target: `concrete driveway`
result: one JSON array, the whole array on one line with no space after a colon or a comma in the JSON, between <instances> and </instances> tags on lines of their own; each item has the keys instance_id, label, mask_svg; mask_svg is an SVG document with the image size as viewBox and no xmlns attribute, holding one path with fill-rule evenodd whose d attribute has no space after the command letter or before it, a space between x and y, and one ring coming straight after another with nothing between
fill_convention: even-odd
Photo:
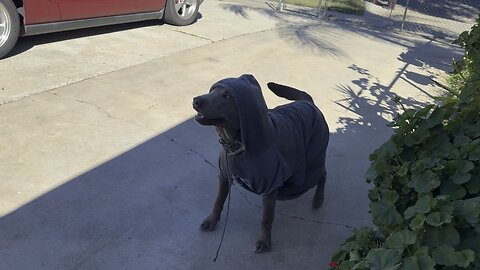
<instances>
[{"instance_id":1,"label":"concrete driveway","mask_svg":"<svg viewBox=\"0 0 480 270\"><path fill-rule=\"evenodd\" d=\"M327 269L330 255L350 233L352 228L370 225L366 184L362 176L369 165L368 155L388 138L391 130L385 125L397 111L393 98L399 93L407 106L420 107L441 91L433 86L429 78L449 69L450 60L461 53L444 41L433 40L333 21L319 21L297 15L274 12L261 2L227 2L211 0L201 7L202 17L194 25L180 28L149 22L53 34L22 39L12 57L0 61L0 193L0 269L232 269ZM332 131L328 152L326 200L322 209L315 212L310 209L312 191L297 200L278 203L273 232L273 251L259 256L252 251L259 227L261 210L259 198L237 187L233 187L228 227L218 262L212 263L224 223L223 218L215 232L203 233L198 230L200 222L209 212L216 192L217 155L220 148L213 129L196 125L192 119L191 98L206 92L211 84L225 77L238 76L244 73L253 73L262 85L272 80L308 90L325 115ZM286 102L267 91L263 92L270 107Z\"/></svg>"}]
</instances>

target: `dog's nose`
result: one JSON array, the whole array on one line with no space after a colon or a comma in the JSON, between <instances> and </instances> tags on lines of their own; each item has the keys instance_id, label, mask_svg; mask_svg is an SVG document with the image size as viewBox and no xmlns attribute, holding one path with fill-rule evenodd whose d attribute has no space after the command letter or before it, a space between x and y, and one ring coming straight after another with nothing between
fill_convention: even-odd
<instances>
[{"instance_id":1,"label":"dog's nose","mask_svg":"<svg viewBox=\"0 0 480 270\"><path fill-rule=\"evenodd\" d=\"M193 100L193 108L196 110L200 108L202 103L200 98L199 97L195 97Z\"/></svg>"}]
</instances>

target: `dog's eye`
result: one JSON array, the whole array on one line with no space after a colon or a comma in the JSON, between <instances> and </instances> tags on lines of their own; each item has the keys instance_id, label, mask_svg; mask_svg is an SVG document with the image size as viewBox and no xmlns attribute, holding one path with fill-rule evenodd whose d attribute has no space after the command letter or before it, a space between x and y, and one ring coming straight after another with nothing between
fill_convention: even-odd
<instances>
[{"instance_id":1,"label":"dog's eye","mask_svg":"<svg viewBox=\"0 0 480 270\"><path fill-rule=\"evenodd\" d=\"M228 93L224 93L226 94L223 94L223 97L226 99L230 99L231 97Z\"/></svg>"}]
</instances>

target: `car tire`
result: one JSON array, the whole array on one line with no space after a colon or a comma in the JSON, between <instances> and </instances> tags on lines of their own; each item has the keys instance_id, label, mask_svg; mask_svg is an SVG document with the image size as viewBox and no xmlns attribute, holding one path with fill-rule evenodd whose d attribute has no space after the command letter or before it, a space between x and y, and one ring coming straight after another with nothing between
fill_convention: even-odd
<instances>
[{"instance_id":1,"label":"car tire","mask_svg":"<svg viewBox=\"0 0 480 270\"><path fill-rule=\"evenodd\" d=\"M180 26L188 25L194 22L198 16L199 2L198 0L167 0L164 17L164 21L169 24Z\"/></svg>"},{"instance_id":2,"label":"car tire","mask_svg":"<svg viewBox=\"0 0 480 270\"><path fill-rule=\"evenodd\" d=\"M0 0L0 59L7 55L11 51L15 45L18 39L20 31L20 19L15 4L10 0Z\"/></svg>"}]
</instances>

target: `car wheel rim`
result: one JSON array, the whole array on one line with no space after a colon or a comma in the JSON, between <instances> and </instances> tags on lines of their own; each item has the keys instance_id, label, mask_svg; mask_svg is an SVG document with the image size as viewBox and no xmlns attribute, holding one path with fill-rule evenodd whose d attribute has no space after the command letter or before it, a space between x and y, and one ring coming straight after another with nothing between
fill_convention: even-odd
<instances>
[{"instance_id":1,"label":"car wheel rim","mask_svg":"<svg viewBox=\"0 0 480 270\"><path fill-rule=\"evenodd\" d=\"M1 3L0 4L0 47L4 45L8 39L10 35L11 29L11 25L10 16L8 12L6 7Z\"/></svg>"},{"instance_id":2,"label":"car wheel rim","mask_svg":"<svg viewBox=\"0 0 480 270\"><path fill-rule=\"evenodd\" d=\"M175 9L178 15L181 19L186 20L190 19L195 13L197 2L196 0L175 0Z\"/></svg>"}]
</instances>

